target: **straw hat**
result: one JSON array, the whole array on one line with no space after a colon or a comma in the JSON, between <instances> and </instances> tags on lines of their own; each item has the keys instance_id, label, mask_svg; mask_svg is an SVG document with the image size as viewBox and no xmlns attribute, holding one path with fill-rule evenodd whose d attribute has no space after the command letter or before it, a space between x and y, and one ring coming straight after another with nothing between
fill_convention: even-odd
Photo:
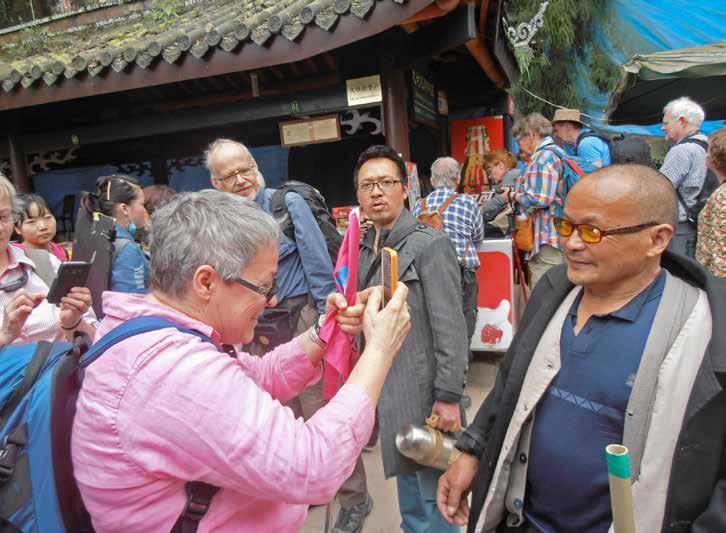
<instances>
[{"instance_id":1,"label":"straw hat","mask_svg":"<svg viewBox=\"0 0 726 533\"><path fill-rule=\"evenodd\" d=\"M581 114L580 110L576 109L567 109L563 108L561 109L557 109L555 113L553 118L552 123L567 121L574 122L578 123L584 126L585 124L581 119Z\"/></svg>"}]
</instances>

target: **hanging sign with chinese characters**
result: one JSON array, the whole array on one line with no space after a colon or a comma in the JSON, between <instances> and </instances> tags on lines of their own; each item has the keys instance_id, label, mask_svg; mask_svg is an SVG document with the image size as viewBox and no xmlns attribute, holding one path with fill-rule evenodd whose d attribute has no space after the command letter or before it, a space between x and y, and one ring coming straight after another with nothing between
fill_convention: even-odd
<instances>
[{"instance_id":1,"label":"hanging sign with chinese characters","mask_svg":"<svg viewBox=\"0 0 726 533\"><path fill-rule=\"evenodd\" d=\"M437 110L437 102L438 96L432 83L418 71L412 69L411 73L412 103L412 117L415 121L427 124L433 126L437 126L437 121L438 117Z\"/></svg>"},{"instance_id":2,"label":"hanging sign with chinese characters","mask_svg":"<svg viewBox=\"0 0 726 533\"><path fill-rule=\"evenodd\" d=\"M347 100L349 107L382 102L382 91L380 75L374 75L360 78L346 80Z\"/></svg>"},{"instance_id":3,"label":"hanging sign with chinese characters","mask_svg":"<svg viewBox=\"0 0 726 533\"><path fill-rule=\"evenodd\" d=\"M341 136L339 119L337 115L326 116L307 119L282 122L279 125L281 141L281 145L285 147L313 144L340 140Z\"/></svg>"}]
</instances>

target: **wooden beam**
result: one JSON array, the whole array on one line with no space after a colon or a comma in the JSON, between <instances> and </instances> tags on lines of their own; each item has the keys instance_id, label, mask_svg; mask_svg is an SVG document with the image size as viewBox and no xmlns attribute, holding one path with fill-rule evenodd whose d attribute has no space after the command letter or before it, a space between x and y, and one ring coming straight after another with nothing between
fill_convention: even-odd
<instances>
[{"instance_id":1,"label":"wooden beam","mask_svg":"<svg viewBox=\"0 0 726 533\"><path fill-rule=\"evenodd\" d=\"M293 62L288 64L288 66L292 73L294 77L299 78L303 76L302 72L299 66L296 62Z\"/></svg>"},{"instance_id":2,"label":"wooden beam","mask_svg":"<svg viewBox=\"0 0 726 533\"><path fill-rule=\"evenodd\" d=\"M406 161L410 161L409 135L406 97L407 87L404 70L389 68L383 69L382 78L384 129L384 133L386 140L386 145L399 152Z\"/></svg>"},{"instance_id":3,"label":"wooden beam","mask_svg":"<svg viewBox=\"0 0 726 533\"><path fill-rule=\"evenodd\" d=\"M320 70L313 57L311 57L307 59L306 58L305 63L310 69L314 74L318 74Z\"/></svg>"},{"instance_id":4,"label":"wooden beam","mask_svg":"<svg viewBox=\"0 0 726 533\"><path fill-rule=\"evenodd\" d=\"M168 170L166 157L157 157L151 160L152 168L152 172L154 184L161 184L163 185L168 184L169 171Z\"/></svg>"},{"instance_id":5,"label":"wooden beam","mask_svg":"<svg viewBox=\"0 0 726 533\"><path fill-rule=\"evenodd\" d=\"M282 89L276 89L279 95L266 98L235 102L214 107L188 109L163 113L145 114L135 118L116 121L111 128L107 123L57 132L29 135L23 138L26 151L44 150L71 145L71 135L76 135L82 146L160 135L171 134L193 130L222 127L257 120L290 116L290 103L293 98L298 105L300 115L309 115L338 112L347 109L346 85L342 83L312 91L304 91L303 83L310 83L304 80L296 87L300 90L293 95L282 94ZM209 98L200 98L200 102L209 100Z\"/></svg>"},{"instance_id":6,"label":"wooden beam","mask_svg":"<svg viewBox=\"0 0 726 533\"><path fill-rule=\"evenodd\" d=\"M214 49L207 60L197 60L187 54L174 65L161 60L154 67L145 70L132 66L127 74L110 72L106 75L93 78L71 78L50 86L39 86L0 94L0 111L129 90L141 87L157 85L259 68L302 60L313 56L377 34L390 28L424 8L432 0L410 0L402 5L392 2L379 2L365 20L349 15L340 17L334 32L330 33L312 24L307 26L304 34L298 41L292 42L276 36L269 47L250 45L242 47L240 53L229 53Z\"/></svg>"},{"instance_id":7,"label":"wooden beam","mask_svg":"<svg viewBox=\"0 0 726 533\"><path fill-rule=\"evenodd\" d=\"M334 56L330 52L326 52L322 54L322 56L329 69L333 71L337 71L337 64Z\"/></svg>"},{"instance_id":8,"label":"wooden beam","mask_svg":"<svg viewBox=\"0 0 726 533\"><path fill-rule=\"evenodd\" d=\"M276 66L271 66L270 69L275 77L279 80L284 80L285 76L281 70L281 69Z\"/></svg>"},{"instance_id":9,"label":"wooden beam","mask_svg":"<svg viewBox=\"0 0 726 533\"><path fill-rule=\"evenodd\" d=\"M28 170L25 153L22 147L20 139L17 134L17 127L13 127L7 137L10 160L11 171L14 183L19 192L28 193L33 191L32 184Z\"/></svg>"}]
</instances>

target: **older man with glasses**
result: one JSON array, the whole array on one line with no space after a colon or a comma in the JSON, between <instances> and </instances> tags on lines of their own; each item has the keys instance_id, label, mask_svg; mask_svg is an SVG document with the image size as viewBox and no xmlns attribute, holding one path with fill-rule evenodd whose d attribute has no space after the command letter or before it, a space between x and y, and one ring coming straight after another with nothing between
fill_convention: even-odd
<instances>
[{"instance_id":1,"label":"older man with glasses","mask_svg":"<svg viewBox=\"0 0 726 533\"><path fill-rule=\"evenodd\" d=\"M328 253L325 240L307 203L297 193L289 192L285 199L295 230L295 240L283 235L280 244L278 270L276 278L278 303L275 307L267 308L260 318L252 345L247 347L250 352L261 356L276 346L286 342L312 325L324 311L326 296L335 291L332 262ZM217 189L255 202L270 214L270 201L275 190L260 185L258 165L250 152L243 144L227 139L218 139L211 144L206 152L206 163L211 175L212 185Z\"/></svg>"},{"instance_id":2,"label":"older man with glasses","mask_svg":"<svg viewBox=\"0 0 726 533\"><path fill-rule=\"evenodd\" d=\"M666 250L678 223L678 199L667 177L645 165L615 165L596 171L577 183L568 194L563 216L554 220L566 264L549 270L535 289L516 335L500 369L495 386L457 446L463 453L438 483L437 504L448 519L473 531L520 532L569 531L606 532L611 529L612 515L604 447L623 443L630 451L636 531L726 531L726 445L726 393L726 331L721 326L726 319L726 283L710 275L694 261ZM473 488L471 511L466 497Z\"/></svg>"}]
</instances>

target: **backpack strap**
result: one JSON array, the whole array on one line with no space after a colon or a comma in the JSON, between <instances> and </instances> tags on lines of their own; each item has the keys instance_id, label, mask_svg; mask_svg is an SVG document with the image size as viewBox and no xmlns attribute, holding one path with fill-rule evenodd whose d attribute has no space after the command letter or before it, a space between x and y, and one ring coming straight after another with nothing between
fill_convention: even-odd
<instances>
[{"instance_id":1,"label":"backpack strap","mask_svg":"<svg viewBox=\"0 0 726 533\"><path fill-rule=\"evenodd\" d=\"M184 510L172 528L171 533L196 533L200 522L208 511L211 504L212 499L221 488L199 481L195 481L186 483L187 503Z\"/></svg>"},{"instance_id":2,"label":"backpack strap","mask_svg":"<svg viewBox=\"0 0 726 533\"><path fill-rule=\"evenodd\" d=\"M426 197L421 198L422 214L425 213L429 213L426 200Z\"/></svg>"},{"instance_id":3,"label":"backpack strap","mask_svg":"<svg viewBox=\"0 0 726 533\"><path fill-rule=\"evenodd\" d=\"M446 201L441 204L437 210L439 214L443 214L446 209L455 201L458 196L458 193L455 193L449 197Z\"/></svg>"},{"instance_id":4,"label":"backpack strap","mask_svg":"<svg viewBox=\"0 0 726 533\"><path fill-rule=\"evenodd\" d=\"M214 343L209 337L198 331L182 327L172 321L156 316L141 316L127 321L115 328L95 343L91 348L82 358L79 364L80 367L87 367L102 355L103 353L114 345L133 336L161 329L172 328L195 336L206 342Z\"/></svg>"},{"instance_id":5,"label":"backpack strap","mask_svg":"<svg viewBox=\"0 0 726 533\"><path fill-rule=\"evenodd\" d=\"M131 239L123 237L116 237L112 245L113 246L112 257L111 265L114 265L118 257L126 246L131 243Z\"/></svg>"},{"instance_id":6,"label":"backpack strap","mask_svg":"<svg viewBox=\"0 0 726 533\"><path fill-rule=\"evenodd\" d=\"M695 138L692 136L685 138L678 143L679 144L695 144L699 146L705 150L707 153L708 151L708 144L705 140Z\"/></svg>"},{"instance_id":7,"label":"backpack strap","mask_svg":"<svg viewBox=\"0 0 726 533\"><path fill-rule=\"evenodd\" d=\"M37 346L34 354L26 369L25 373L22 380L0 410L0 428L4 427L8 417L15 411L20 402L33 386L46 363L51 352L52 347L52 343L45 341L40 341Z\"/></svg>"}]
</instances>

